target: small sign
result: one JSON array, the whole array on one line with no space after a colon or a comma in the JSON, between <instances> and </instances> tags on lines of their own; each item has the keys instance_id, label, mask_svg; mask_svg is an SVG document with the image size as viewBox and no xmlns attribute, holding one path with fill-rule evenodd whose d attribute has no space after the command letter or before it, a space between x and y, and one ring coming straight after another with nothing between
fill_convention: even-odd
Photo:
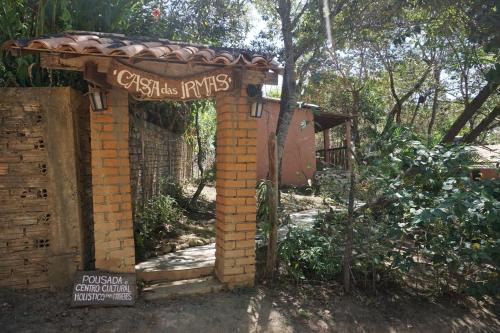
<instances>
[{"instance_id":1,"label":"small sign","mask_svg":"<svg viewBox=\"0 0 500 333\"><path fill-rule=\"evenodd\" d=\"M136 277L134 273L112 273L96 271L78 271L75 275L75 280L73 289L71 306L75 307L79 306L102 305L108 305L117 306L121 305L126 306L134 305L136 297Z\"/></svg>"},{"instance_id":2,"label":"small sign","mask_svg":"<svg viewBox=\"0 0 500 333\"><path fill-rule=\"evenodd\" d=\"M107 80L109 84L125 89L136 98L144 100L164 100L168 99L184 101L200 99L210 97L220 92L224 92L231 91L234 87L234 75L232 70L225 69L202 73L191 76L179 78L171 78L147 72L120 62L116 60L112 60L108 71Z\"/></svg>"}]
</instances>

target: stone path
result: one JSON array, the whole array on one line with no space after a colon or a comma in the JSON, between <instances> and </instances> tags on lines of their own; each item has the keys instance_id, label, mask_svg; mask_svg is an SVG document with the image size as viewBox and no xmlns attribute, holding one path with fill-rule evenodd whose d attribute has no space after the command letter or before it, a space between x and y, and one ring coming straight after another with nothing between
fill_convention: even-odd
<instances>
[{"instance_id":1,"label":"stone path","mask_svg":"<svg viewBox=\"0 0 500 333\"><path fill-rule=\"evenodd\" d=\"M136 265L136 271L152 271L171 270L197 268L211 266L215 266L215 244L193 247L181 250L151 259ZM318 215L321 211L317 209L312 209L290 214L291 224L280 227L278 231L278 239L281 241L286 238L288 231L292 228L299 228L312 229ZM257 234L256 238L257 246L261 246L265 244L262 236Z\"/></svg>"},{"instance_id":2,"label":"stone path","mask_svg":"<svg viewBox=\"0 0 500 333\"><path fill-rule=\"evenodd\" d=\"M150 259L136 265L136 271L150 271L167 270L186 269L213 266L215 265L215 243L212 244L188 248Z\"/></svg>"},{"instance_id":3,"label":"stone path","mask_svg":"<svg viewBox=\"0 0 500 333\"><path fill-rule=\"evenodd\" d=\"M282 226L278 229L278 240L281 241L285 239L287 234L290 229L295 228L310 229L313 227L318 215L322 211L318 209L310 209L290 214L290 218L291 220L290 224ZM257 247L265 245L265 241L262 235L256 235Z\"/></svg>"}]
</instances>

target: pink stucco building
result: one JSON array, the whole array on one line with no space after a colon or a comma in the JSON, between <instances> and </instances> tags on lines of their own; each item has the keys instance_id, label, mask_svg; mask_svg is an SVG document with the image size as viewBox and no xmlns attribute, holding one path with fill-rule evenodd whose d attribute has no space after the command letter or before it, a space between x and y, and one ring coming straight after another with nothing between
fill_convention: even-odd
<instances>
[{"instance_id":1,"label":"pink stucco building","mask_svg":"<svg viewBox=\"0 0 500 333\"><path fill-rule=\"evenodd\" d=\"M289 129L286 142L282 164L282 184L300 186L307 186L308 179L312 179L316 169L314 116L310 109L302 108L297 108L294 113ZM257 138L257 179L265 179L268 172L268 143L269 133L276 131L280 105L279 99L266 98L264 104L262 117L258 119Z\"/></svg>"},{"instance_id":2,"label":"pink stucco building","mask_svg":"<svg viewBox=\"0 0 500 333\"><path fill-rule=\"evenodd\" d=\"M300 103L295 110L288 132L282 164L281 177L281 185L308 186L308 180L313 180L315 172L319 169L317 163L328 166L336 165L346 169L346 146L332 148L330 142L330 128L345 124L349 121L350 117L346 115L320 111L318 106ZM262 117L258 119L257 138L257 179L266 179L268 172L268 142L269 134L276 131L280 105L280 99L266 97L264 103ZM316 150L315 133L323 132L323 149Z\"/></svg>"}]
</instances>

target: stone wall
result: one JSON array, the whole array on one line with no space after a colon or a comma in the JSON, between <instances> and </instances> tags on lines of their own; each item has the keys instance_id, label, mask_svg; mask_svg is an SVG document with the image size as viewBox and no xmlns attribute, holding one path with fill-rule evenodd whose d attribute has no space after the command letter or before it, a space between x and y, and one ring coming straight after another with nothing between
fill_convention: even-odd
<instances>
[{"instance_id":1,"label":"stone wall","mask_svg":"<svg viewBox=\"0 0 500 333\"><path fill-rule=\"evenodd\" d=\"M75 110L86 107L82 96L68 88L2 88L0 92L0 287L29 288L61 288L71 284L74 272L82 266L82 222L79 202L80 198L76 152L78 148L78 136L75 130L77 119Z\"/></svg>"},{"instance_id":2,"label":"stone wall","mask_svg":"<svg viewBox=\"0 0 500 333\"><path fill-rule=\"evenodd\" d=\"M144 112L140 109L130 110L130 137L129 142L130 156L132 197L134 216L145 201L160 193L161 185L166 181L175 183L179 183L190 178L192 168L192 154L190 148L182 134L174 133L145 119Z\"/></svg>"}]
</instances>

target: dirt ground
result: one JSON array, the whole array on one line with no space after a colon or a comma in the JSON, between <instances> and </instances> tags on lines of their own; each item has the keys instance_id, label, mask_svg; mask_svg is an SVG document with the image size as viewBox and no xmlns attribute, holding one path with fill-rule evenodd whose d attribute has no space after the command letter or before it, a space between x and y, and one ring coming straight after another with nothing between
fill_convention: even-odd
<instances>
[{"instance_id":1,"label":"dirt ground","mask_svg":"<svg viewBox=\"0 0 500 333\"><path fill-rule=\"evenodd\" d=\"M251 289L147 302L140 299L134 307L94 308L69 308L70 294L41 291L17 292L0 289L0 332L187 332L221 333L246 332L277 332L281 333L296 332L500 332L500 309L498 304L480 304L470 300L458 299L448 299L430 300L404 294L380 295L375 297L361 296L342 296L332 291L339 289L328 286L299 287L284 284L273 289L262 286Z\"/></svg>"},{"instance_id":2,"label":"dirt ground","mask_svg":"<svg viewBox=\"0 0 500 333\"><path fill-rule=\"evenodd\" d=\"M316 208L326 208L325 204L323 200L320 196L304 195L292 190L281 191L281 202L285 210L289 212L294 212ZM214 185L206 185L203 190L200 197L202 202L206 203L215 202L216 196L216 190ZM195 192L196 188L193 184L186 184L184 189L189 197Z\"/></svg>"}]
</instances>

